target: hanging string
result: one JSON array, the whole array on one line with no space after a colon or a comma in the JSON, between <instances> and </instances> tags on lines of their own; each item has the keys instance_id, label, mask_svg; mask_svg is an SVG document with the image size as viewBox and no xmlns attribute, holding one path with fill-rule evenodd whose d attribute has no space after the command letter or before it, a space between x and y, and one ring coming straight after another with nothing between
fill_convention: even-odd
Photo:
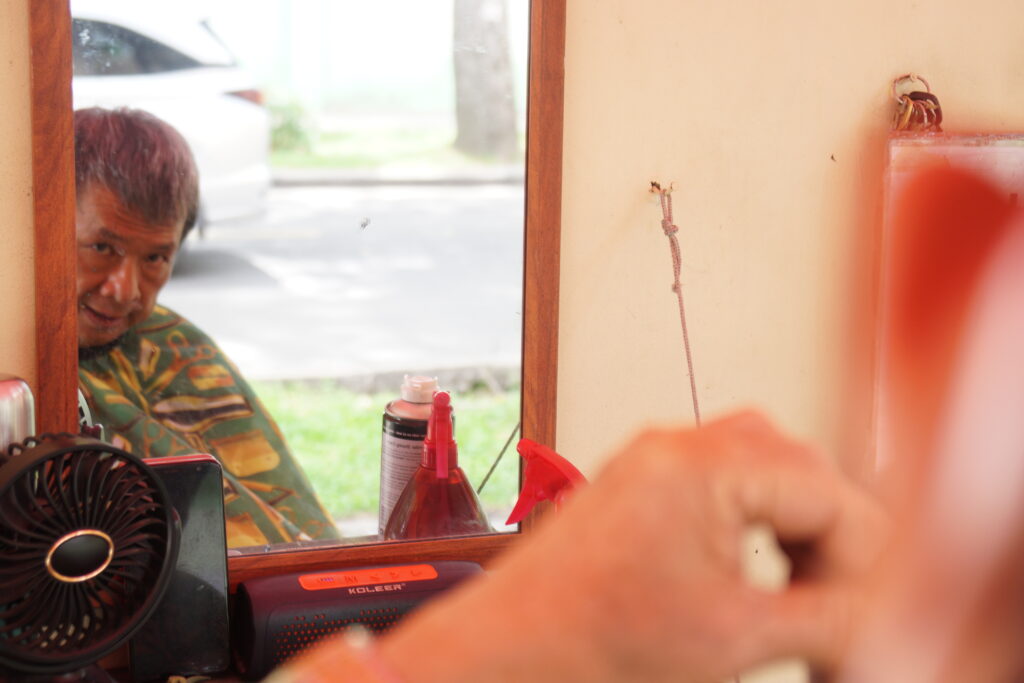
<instances>
[{"instance_id":1,"label":"hanging string","mask_svg":"<svg viewBox=\"0 0 1024 683\"><path fill-rule=\"evenodd\" d=\"M932 132L941 132L942 110L937 97L933 94L927 81L922 77L912 73L908 73L898 77L892 82L892 94L897 104L897 109L894 115L892 126L895 131ZM923 84L924 90L917 89L915 84Z\"/></svg>"},{"instance_id":2,"label":"hanging string","mask_svg":"<svg viewBox=\"0 0 1024 683\"><path fill-rule=\"evenodd\" d=\"M701 426L701 421L697 390L693 367L692 355L686 321L684 302L680 277L681 269L680 247L676 235L678 228L673 222L671 194L673 187L663 188L659 183L651 181L651 191L659 194L663 217L661 224L664 232L669 239L673 263L674 280L672 288L677 297L691 392L695 422L697 426Z\"/></svg>"},{"instance_id":3,"label":"hanging string","mask_svg":"<svg viewBox=\"0 0 1024 683\"><path fill-rule=\"evenodd\" d=\"M691 350L686 320L681 280L681 254L677 236L678 229L673 220L671 193L674 187L662 188L657 181L650 181L650 192L658 192L663 216L661 223L662 229L669 239L673 265L673 275L674 279L672 288L677 297L692 398L694 416L697 427L701 426L701 419ZM740 676L736 675L732 678L733 683L740 683Z\"/></svg>"}]
</instances>

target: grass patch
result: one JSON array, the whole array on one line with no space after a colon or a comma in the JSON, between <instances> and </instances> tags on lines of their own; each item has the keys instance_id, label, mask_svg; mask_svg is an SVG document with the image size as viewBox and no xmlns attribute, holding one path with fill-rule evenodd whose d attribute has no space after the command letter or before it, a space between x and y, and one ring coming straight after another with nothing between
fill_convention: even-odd
<instances>
[{"instance_id":1,"label":"grass patch","mask_svg":"<svg viewBox=\"0 0 1024 683\"><path fill-rule=\"evenodd\" d=\"M275 150L272 154L271 161L274 166L307 168L312 167L354 168L363 167L375 167L399 164L436 165L447 165L467 162L468 158L458 153L452 146L454 135L450 130L438 128L360 128L349 131L326 131L313 136L309 146Z\"/></svg>"},{"instance_id":2,"label":"grass patch","mask_svg":"<svg viewBox=\"0 0 1024 683\"><path fill-rule=\"evenodd\" d=\"M392 168L460 168L488 166L497 163L495 159L479 158L463 154L454 147L455 131L446 126L406 127L360 127L349 130L330 130L314 134L302 133L307 136L302 143L277 146L271 152L271 165L283 168L331 168L346 169L369 168L379 169ZM519 143L525 145L525 137Z\"/></svg>"},{"instance_id":3,"label":"grass patch","mask_svg":"<svg viewBox=\"0 0 1024 683\"><path fill-rule=\"evenodd\" d=\"M282 382L258 381L251 384L279 425L293 453L312 482L325 507L337 519L367 514L377 515L378 505L382 416L385 405L396 395L356 393L331 382ZM474 488L479 487L512 430L519 420L520 401L518 388L502 393L485 390L452 394L456 415L456 438L459 445L459 462ZM486 510L510 510L518 495L519 457L512 443L480 496Z\"/></svg>"}]
</instances>

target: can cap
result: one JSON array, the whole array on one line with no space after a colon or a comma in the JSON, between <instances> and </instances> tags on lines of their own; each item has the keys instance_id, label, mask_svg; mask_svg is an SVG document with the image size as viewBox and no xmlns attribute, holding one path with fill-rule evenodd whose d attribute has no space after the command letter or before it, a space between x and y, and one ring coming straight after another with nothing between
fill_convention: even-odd
<instances>
[{"instance_id":1,"label":"can cap","mask_svg":"<svg viewBox=\"0 0 1024 683\"><path fill-rule=\"evenodd\" d=\"M403 400L415 403L431 403L433 398L433 394L438 390L438 382L436 377L432 377L419 375L405 375L403 383L400 390L400 395Z\"/></svg>"}]
</instances>

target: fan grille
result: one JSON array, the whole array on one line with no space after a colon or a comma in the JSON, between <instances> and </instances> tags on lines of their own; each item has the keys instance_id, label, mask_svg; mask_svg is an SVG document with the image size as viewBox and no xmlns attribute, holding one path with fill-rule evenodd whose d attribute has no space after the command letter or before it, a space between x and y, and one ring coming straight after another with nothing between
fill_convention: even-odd
<instances>
[{"instance_id":1,"label":"fan grille","mask_svg":"<svg viewBox=\"0 0 1024 683\"><path fill-rule=\"evenodd\" d=\"M79 437L49 438L4 459L0 468L0 662L18 670L46 673L69 670L95 661L121 644L152 610L165 587L175 555L174 513L160 481L140 459L96 440ZM85 537L92 546L83 554L80 541Z\"/></svg>"}]
</instances>

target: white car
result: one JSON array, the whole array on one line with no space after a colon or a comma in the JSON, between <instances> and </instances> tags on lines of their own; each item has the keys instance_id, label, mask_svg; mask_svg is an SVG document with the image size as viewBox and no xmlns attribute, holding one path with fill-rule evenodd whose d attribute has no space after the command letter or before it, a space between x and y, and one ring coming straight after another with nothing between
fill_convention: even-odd
<instances>
[{"instance_id":1,"label":"white car","mask_svg":"<svg viewBox=\"0 0 1024 683\"><path fill-rule=\"evenodd\" d=\"M231 53L204 21L188 11L157 11L155 4L133 0L71 0L74 69L73 96L75 108L95 106L110 108L122 106L143 109L166 121L182 133L195 154L200 176L200 207L199 232L208 223L264 212L271 175L269 162L270 118L254 81L238 64Z\"/></svg>"}]
</instances>

